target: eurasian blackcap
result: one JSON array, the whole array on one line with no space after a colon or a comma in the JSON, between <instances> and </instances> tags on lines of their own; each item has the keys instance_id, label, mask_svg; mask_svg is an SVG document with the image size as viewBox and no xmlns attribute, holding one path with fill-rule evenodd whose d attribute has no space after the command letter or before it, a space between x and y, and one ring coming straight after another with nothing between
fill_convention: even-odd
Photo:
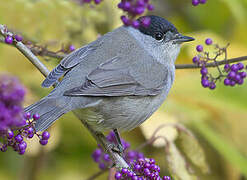
<instances>
[{"instance_id":1,"label":"eurasian blackcap","mask_svg":"<svg viewBox=\"0 0 247 180\"><path fill-rule=\"evenodd\" d=\"M26 108L25 111L32 114L39 113L40 117L35 126L37 131L45 130L62 115L72 110L79 119L86 122L97 131L102 131L115 129L124 130L130 130L138 126L151 116L160 106L165 100L173 83L175 75L175 68L174 64L180 51L181 43L194 40L193 38L181 35L171 23L161 17L153 16L146 16L139 19L146 18L150 18L151 22L149 26L141 26L137 29L130 27L122 26L102 36L95 41L87 45L76 50L68 55L55 67L42 84L43 87L48 87L57 82L60 77L64 75L62 80L49 95L45 97L36 103Z\"/></svg>"}]
</instances>

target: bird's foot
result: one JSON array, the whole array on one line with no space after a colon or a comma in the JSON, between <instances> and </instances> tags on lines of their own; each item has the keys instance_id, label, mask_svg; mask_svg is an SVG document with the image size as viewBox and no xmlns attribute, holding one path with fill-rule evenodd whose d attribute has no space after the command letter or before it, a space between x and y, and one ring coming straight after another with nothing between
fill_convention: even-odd
<instances>
[{"instance_id":1,"label":"bird's foot","mask_svg":"<svg viewBox=\"0 0 247 180\"><path fill-rule=\"evenodd\" d=\"M123 146L119 144L118 145L114 144L109 144L109 147L108 148L112 150L112 151L117 153L122 156L122 155L124 151Z\"/></svg>"}]
</instances>

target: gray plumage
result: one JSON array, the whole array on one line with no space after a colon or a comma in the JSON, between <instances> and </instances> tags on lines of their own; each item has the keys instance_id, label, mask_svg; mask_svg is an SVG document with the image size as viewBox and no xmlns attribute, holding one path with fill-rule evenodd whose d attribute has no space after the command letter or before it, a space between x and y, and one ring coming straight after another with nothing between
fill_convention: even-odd
<instances>
[{"instance_id":1,"label":"gray plumage","mask_svg":"<svg viewBox=\"0 0 247 180\"><path fill-rule=\"evenodd\" d=\"M166 98L174 80L175 70L174 63L179 53L181 43L193 39L179 34L174 26L167 21L159 17L154 16L150 16L152 31L148 29L146 34L144 29L137 29L123 26L108 33L86 46L79 49L65 57L57 67L51 72L42 85L48 87L55 83L63 74L65 76L62 80L50 94L42 99L38 102L26 108L25 112L39 113L41 117L37 122L35 126L36 130L38 131L47 129L55 120L65 113L72 111L76 114L79 119L87 122L98 131L111 130L109 129L131 130L140 124L153 114L164 101ZM154 32L163 31L164 37L162 41L156 40ZM155 29L151 22L163 24Z\"/></svg>"}]
</instances>

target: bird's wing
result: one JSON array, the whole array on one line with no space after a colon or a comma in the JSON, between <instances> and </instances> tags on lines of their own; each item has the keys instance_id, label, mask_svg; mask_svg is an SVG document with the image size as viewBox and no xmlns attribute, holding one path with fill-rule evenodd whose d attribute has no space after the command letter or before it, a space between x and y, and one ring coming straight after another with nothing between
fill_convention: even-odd
<instances>
[{"instance_id":1,"label":"bird's wing","mask_svg":"<svg viewBox=\"0 0 247 180\"><path fill-rule=\"evenodd\" d=\"M85 57L97 49L102 43L102 42L98 40L86 46L84 46L74 51L65 57L49 74L43 82L42 85L42 87L49 87L58 81L59 78L72 68L76 66L78 64L85 59Z\"/></svg>"},{"instance_id":2,"label":"bird's wing","mask_svg":"<svg viewBox=\"0 0 247 180\"><path fill-rule=\"evenodd\" d=\"M146 59L143 55L143 60L141 56L140 58L145 62L137 63L137 61L131 60L132 61L124 60L127 58L115 57L102 64L92 71L86 78L86 80L82 86L78 87L65 91L64 95L67 96L127 96L131 95L140 96L151 96L155 95L160 94L162 90L167 82L168 78L168 69L156 61L150 56Z\"/></svg>"}]
</instances>

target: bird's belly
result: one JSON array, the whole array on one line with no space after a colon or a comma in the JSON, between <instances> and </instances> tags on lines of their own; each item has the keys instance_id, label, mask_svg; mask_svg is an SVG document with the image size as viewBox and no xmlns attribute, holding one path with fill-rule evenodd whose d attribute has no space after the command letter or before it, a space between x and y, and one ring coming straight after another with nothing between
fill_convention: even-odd
<instances>
[{"instance_id":1,"label":"bird's belly","mask_svg":"<svg viewBox=\"0 0 247 180\"><path fill-rule=\"evenodd\" d=\"M136 127L142 123L152 115L160 106L166 98L168 92L164 92L159 95L155 96L149 96L145 97L141 96L114 97L109 98L105 98L96 106L84 109L79 109L74 112L80 119L85 121L89 124L94 127L95 130L100 131L110 130L116 128L121 130L119 131L127 131L132 129Z\"/></svg>"}]
</instances>

